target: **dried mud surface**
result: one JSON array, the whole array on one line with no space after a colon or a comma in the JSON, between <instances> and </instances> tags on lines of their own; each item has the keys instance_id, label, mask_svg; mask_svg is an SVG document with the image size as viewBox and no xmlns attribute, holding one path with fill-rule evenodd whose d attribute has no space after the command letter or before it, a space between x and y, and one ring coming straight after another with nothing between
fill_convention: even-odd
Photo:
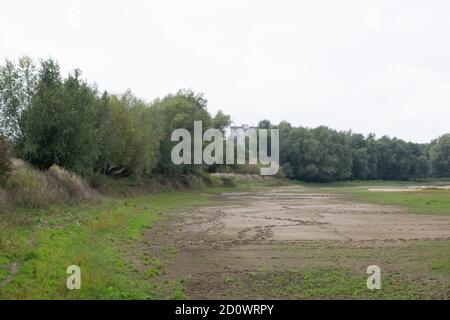
<instances>
[{"instance_id":1,"label":"dried mud surface","mask_svg":"<svg viewBox=\"0 0 450 320\"><path fill-rule=\"evenodd\" d=\"M323 193L313 193L299 186L288 186L253 192L228 193L215 196L221 205L196 208L170 214L169 220L149 231L146 236L152 252L162 252L169 245L177 248L177 253L166 268L163 279L185 279L186 298L203 299L268 298L264 292L248 293L242 285L250 277L269 272L283 273L291 270L308 269L338 266L358 270L364 274L366 266L374 262L373 255L374 249L395 248L395 257L379 255L383 262L397 259L398 263L386 264L385 269L400 273L402 262L408 263L408 272L422 268L410 253L416 242L428 240L442 241L450 239L450 218L443 216L417 215L405 213L402 208L354 202L342 196ZM230 286L228 279L240 282L242 286Z\"/></svg>"}]
</instances>

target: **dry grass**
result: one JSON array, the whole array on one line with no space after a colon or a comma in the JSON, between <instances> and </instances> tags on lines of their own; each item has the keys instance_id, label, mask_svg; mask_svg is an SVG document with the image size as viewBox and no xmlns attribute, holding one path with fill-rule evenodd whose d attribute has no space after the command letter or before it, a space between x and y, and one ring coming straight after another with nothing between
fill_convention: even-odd
<instances>
[{"instance_id":1,"label":"dry grass","mask_svg":"<svg viewBox=\"0 0 450 320\"><path fill-rule=\"evenodd\" d=\"M48 171L41 171L34 168L22 160L17 159L13 159L12 164L12 169L9 178L0 190L0 210L5 211L14 211L17 207L36 208L44 208L50 205L55 204L97 199L101 196L93 189L80 177L57 166L52 166Z\"/></svg>"},{"instance_id":2,"label":"dry grass","mask_svg":"<svg viewBox=\"0 0 450 320\"><path fill-rule=\"evenodd\" d=\"M91 188L85 180L73 173L71 173L56 165L54 165L47 171L47 177L51 179L56 182L55 186L62 192L65 193L65 198L76 199L85 199L89 200L98 197L98 193Z\"/></svg>"},{"instance_id":3,"label":"dry grass","mask_svg":"<svg viewBox=\"0 0 450 320\"><path fill-rule=\"evenodd\" d=\"M126 178L114 178L95 173L83 178L56 165L45 171L38 170L22 160L13 159L10 173L7 180L0 188L0 212L14 212L18 208L44 209L56 204L71 204L100 199L104 197L126 197L170 191L193 190L200 190L206 187L234 187L238 184L261 183L272 179L253 174L241 174L231 173L190 175L170 176L156 175L140 177L131 176Z\"/></svg>"}]
</instances>

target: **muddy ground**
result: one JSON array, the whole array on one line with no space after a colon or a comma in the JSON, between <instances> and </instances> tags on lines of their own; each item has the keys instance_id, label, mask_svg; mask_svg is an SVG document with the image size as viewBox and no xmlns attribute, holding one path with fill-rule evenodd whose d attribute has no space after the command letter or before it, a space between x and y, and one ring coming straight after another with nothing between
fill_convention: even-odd
<instances>
[{"instance_id":1,"label":"muddy ground","mask_svg":"<svg viewBox=\"0 0 450 320\"><path fill-rule=\"evenodd\" d=\"M299 186L288 186L262 190L258 192L229 193L215 196L218 201L215 206L197 208L171 214L168 220L147 232L146 250L156 256L171 248L175 253L165 266L161 281L172 279L181 279L186 297L191 299L306 298L369 298L373 297L414 298L450 298L450 275L445 272L435 272L433 261L442 259L442 251L449 250L450 228L450 218L446 216L418 215L406 213L403 208L355 202L346 196L315 192ZM384 293L372 293L366 286L366 267L374 264L380 266L385 282Z\"/></svg>"}]
</instances>

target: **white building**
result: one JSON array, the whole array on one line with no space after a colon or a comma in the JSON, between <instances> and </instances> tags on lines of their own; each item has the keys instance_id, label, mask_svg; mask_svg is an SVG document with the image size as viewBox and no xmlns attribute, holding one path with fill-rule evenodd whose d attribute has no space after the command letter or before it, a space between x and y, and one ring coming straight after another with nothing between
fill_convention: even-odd
<instances>
[{"instance_id":1,"label":"white building","mask_svg":"<svg viewBox=\"0 0 450 320\"><path fill-rule=\"evenodd\" d=\"M230 126L230 136L239 136L240 134L244 134L246 133L250 130L256 130L258 127L247 125L249 124L243 124L239 126Z\"/></svg>"}]
</instances>

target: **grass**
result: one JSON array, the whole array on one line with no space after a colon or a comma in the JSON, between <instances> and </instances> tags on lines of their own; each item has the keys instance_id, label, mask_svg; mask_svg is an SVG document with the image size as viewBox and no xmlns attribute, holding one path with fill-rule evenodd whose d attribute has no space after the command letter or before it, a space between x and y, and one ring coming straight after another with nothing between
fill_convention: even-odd
<instances>
[{"instance_id":1,"label":"grass","mask_svg":"<svg viewBox=\"0 0 450 320\"><path fill-rule=\"evenodd\" d=\"M312 266L287 272L265 271L252 275L246 275L238 281L227 282L232 289L244 290L243 296L249 296L257 298L270 297L275 299L342 298L373 299L416 299L447 298L450 291L450 240L425 240L423 241L412 241L404 245L392 244L375 244L358 247L347 243L342 249L337 245L324 243L317 245L284 245L279 249L299 253L299 260L305 254L304 261ZM386 205L394 205L403 207L412 214L450 215L450 190L430 189L411 192L376 192L368 191L368 187L406 187L414 185L431 185L445 183L445 181L426 180L420 183L408 181L349 181L324 184L308 183L295 183L306 187L308 191L343 194L357 201ZM368 276L361 271L372 257L382 268L382 290L367 290L365 281Z\"/></svg>"},{"instance_id":2,"label":"grass","mask_svg":"<svg viewBox=\"0 0 450 320\"><path fill-rule=\"evenodd\" d=\"M153 298L161 298L162 289L155 286L150 282L140 281L130 276L129 267L122 258L126 244L140 239L142 232L164 218L164 212L182 207L206 204L210 201L204 193L185 191L138 197L126 200L112 200L101 205L82 208L60 208L59 214L55 208L46 215L41 214L41 223L26 223L19 225L13 225L2 219L0 242L1 247L0 256L0 281L7 276L9 266L15 261L20 264L20 271L9 284L0 289L0 298L25 299L89 299L134 298L140 299ZM82 290L66 290L66 267L74 264L80 266L82 274ZM156 272L149 272L149 278L153 277ZM155 270L159 267L155 261Z\"/></svg>"},{"instance_id":3,"label":"grass","mask_svg":"<svg viewBox=\"0 0 450 320\"><path fill-rule=\"evenodd\" d=\"M368 202L380 204L404 206L409 212L419 214L450 215L450 190L429 189L431 190L426 190L410 192L363 192L355 193L357 199Z\"/></svg>"},{"instance_id":4,"label":"grass","mask_svg":"<svg viewBox=\"0 0 450 320\"><path fill-rule=\"evenodd\" d=\"M368 191L369 188L394 187L400 188L421 185L425 185L430 186L449 183L444 180L425 180L421 182L413 181L348 181L323 184L311 183L298 183L308 188L318 189L322 192L337 193L341 193L349 195L356 200L364 202L386 205L391 205L402 206L411 213L418 214L450 215L450 190L438 189L431 188L408 192L396 192Z\"/></svg>"},{"instance_id":5,"label":"grass","mask_svg":"<svg viewBox=\"0 0 450 320\"><path fill-rule=\"evenodd\" d=\"M263 272L252 275L247 275L238 282L227 282L231 290L239 290L242 297L253 297L259 299L419 299L430 298L431 297L423 294L423 292L429 293L430 288L422 283L415 283L400 274L381 274L381 290L370 290L366 287L366 283L368 275L362 272L356 273L346 269L338 267L325 266L309 270L294 270L283 272ZM446 290L444 287L439 290Z\"/></svg>"},{"instance_id":6,"label":"grass","mask_svg":"<svg viewBox=\"0 0 450 320\"><path fill-rule=\"evenodd\" d=\"M247 290L246 294L250 296L268 297L272 299L327 299L332 298L336 299L343 298L376 299L374 298L395 299L411 299L415 298L414 292L407 287L401 288L398 287L394 278L390 276L382 278L382 290L368 290L366 286L366 281L367 275L363 273L359 274L354 274L345 269L336 267L324 267L311 270L294 270L286 272L276 272L258 273L241 282L240 289ZM391 289L395 286L395 290Z\"/></svg>"},{"instance_id":7,"label":"grass","mask_svg":"<svg viewBox=\"0 0 450 320\"><path fill-rule=\"evenodd\" d=\"M200 191L184 191L157 193L152 195L106 200L99 204L71 206L55 206L45 209L18 209L15 213L0 214L0 299L185 299L182 279L159 281L160 276L164 274L165 263L178 253L176 247L168 245L163 249L164 257L149 255L139 257L146 267L145 272L140 272L129 256L131 246L143 240L143 232L166 218L166 212L182 208L213 204L210 195L222 192L256 190L268 183L251 181L233 188L222 187L205 188ZM253 275L226 275L225 282L231 287L236 287L249 297L258 294L273 298L376 298L399 299L422 298L436 285L435 292L449 292L450 262L450 241L419 241L408 247L370 248L300 248L304 252L321 260L332 259L332 264L323 263L316 269L294 270L282 273L263 271ZM381 192L367 192L367 186L405 186L412 183L400 182L349 182L323 185L304 184L311 188L319 188L323 191L345 193L360 201L403 206L413 213L424 213L444 215L450 214L450 190L427 190L403 193ZM365 287L365 275L359 261L366 261L366 256L377 256L383 263L383 291L368 291ZM66 289L67 267L75 264L81 267L81 290L70 290ZM18 263L19 267L17 274L10 274L13 263ZM410 264L411 255L420 263ZM289 251L297 248L284 248Z\"/></svg>"},{"instance_id":8,"label":"grass","mask_svg":"<svg viewBox=\"0 0 450 320\"><path fill-rule=\"evenodd\" d=\"M229 292L236 294L239 298L270 299L418 299L447 299L450 288L450 240L435 241L431 240L422 240L405 243L391 242L372 242L363 244L343 242L345 243L325 241L308 241L300 243L288 243L280 244L279 250L297 258L301 263L296 267L279 272L276 267L258 272L233 274L224 274L224 281L227 285ZM381 272L381 290L368 290L366 284L367 278L366 269L369 264L379 265Z\"/></svg>"},{"instance_id":9,"label":"grass","mask_svg":"<svg viewBox=\"0 0 450 320\"><path fill-rule=\"evenodd\" d=\"M188 191L166 192L123 199L109 199L100 204L69 206L53 206L47 209L18 209L13 213L0 213L0 299L176 299L184 298L181 282L177 281L158 282L153 280L163 272L164 263L156 258L149 258L147 271L142 275L137 273L133 264L125 258L129 247L142 239L142 233L156 223L165 219L165 212L193 206L200 206L212 203L211 194L233 190L249 190L262 185L262 183L247 183L235 188L204 188L200 191ZM71 265L78 265L81 269L81 290L67 290L66 285L66 268ZM177 253L175 247L167 247L165 253L169 258ZM19 263L19 272L15 275L10 274L13 263ZM3 283L9 276L11 281Z\"/></svg>"}]
</instances>

